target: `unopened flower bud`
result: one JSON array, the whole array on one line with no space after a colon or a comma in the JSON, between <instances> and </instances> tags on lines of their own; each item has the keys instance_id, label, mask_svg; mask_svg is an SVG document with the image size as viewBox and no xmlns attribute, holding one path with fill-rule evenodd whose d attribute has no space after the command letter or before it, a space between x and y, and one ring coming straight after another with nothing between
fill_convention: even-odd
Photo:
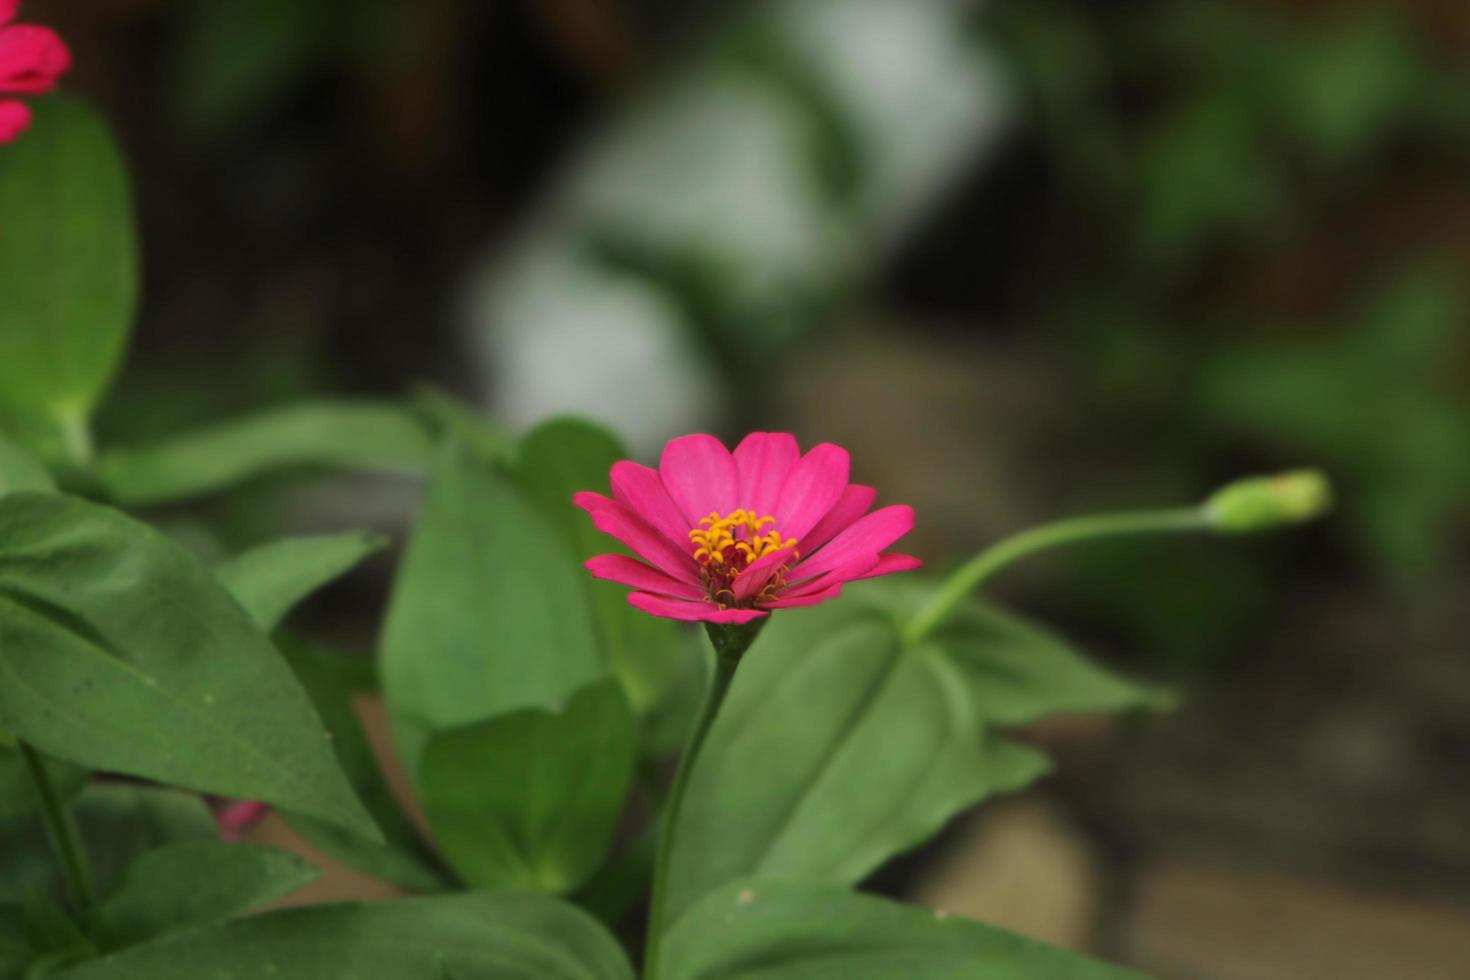
<instances>
[{"instance_id":1,"label":"unopened flower bud","mask_svg":"<svg viewBox=\"0 0 1470 980\"><path fill-rule=\"evenodd\" d=\"M1272 476L1249 478L1232 483L1215 492L1205 503L1204 510L1213 528L1223 533L1250 533L1313 520L1329 511L1333 502L1331 485L1323 473L1313 470L1299 470Z\"/></svg>"}]
</instances>

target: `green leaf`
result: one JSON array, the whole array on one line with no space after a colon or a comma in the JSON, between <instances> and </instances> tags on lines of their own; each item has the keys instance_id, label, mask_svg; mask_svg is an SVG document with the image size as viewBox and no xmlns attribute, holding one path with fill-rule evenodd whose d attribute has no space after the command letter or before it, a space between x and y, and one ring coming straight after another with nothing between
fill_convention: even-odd
<instances>
[{"instance_id":1,"label":"green leaf","mask_svg":"<svg viewBox=\"0 0 1470 980\"><path fill-rule=\"evenodd\" d=\"M52 897L42 894L31 894L23 904L24 929L33 956L25 971L27 977L48 977L65 967L97 956L97 948L78 923Z\"/></svg>"},{"instance_id":2,"label":"green leaf","mask_svg":"<svg viewBox=\"0 0 1470 980\"><path fill-rule=\"evenodd\" d=\"M79 833L100 893L108 894L137 856L155 847L182 841L217 840L218 832L213 818L199 797L165 789L141 786L92 784L78 796L72 806ZM0 822L0 901L23 901L29 894L65 895L65 882L58 876L41 820L33 815Z\"/></svg>"},{"instance_id":3,"label":"green leaf","mask_svg":"<svg viewBox=\"0 0 1470 980\"><path fill-rule=\"evenodd\" d=\"M733 884L708 896L679 921L666 940L661 975L671 980L743 980L758 976L763 980L1026 980L1143 980L1142 974L1091 960L993 927L823 885L794 882L760 881Z\"/></svg>"},{"instance_id":4,"label":"green leaf","mask_svg":"<svg viewBox=\"0 0 1470 980\"><path fill-rule=\"evenodd\" d=\"M34 811L41 805L30 770L14 739L0 732L0 820ZM43 756L44 766L58 795L69 800L82 790L89 778L89 771L61 760Z\"/></svg>"},{"instance_id":5,"label":"green leaf","mask_svg":"<svg viewBox=\"0 0 1470 980\"><path fill-rule=\"evenodd\" d=\"M88 109L62 98L37 100L33 127L0 156L0 297L0 403L21 415L48 419L80 440L93 407L109 385L125 347L135 309L138 279L136 248L130 194L125 168L102 123Z\"/></svg>"},{"instance_id":6,"label":"green leaf","mask_svg":"<svg viewBox=\"0 0 1470 980\"><path fill-rule=\"evenodd\" d=\"M448 861L474 886L568 892L585 882L601 862L617 824L632 775L636 752L635 722L619 685L610 679L576 693L560 712L529 708L477 724L441 732L427 742L421 769L424 803L437 842Z\"/></svg>"},{"instance_id":7,"label":"green leaf","mask_svg":"<svg viewBox=\"0 0 1470 980\"><path fill-rule=\"evenodd\" d=\"M411 404L442 441L454 439L462 442L484 459L503 462L513 459L516 450L514 437L466 402L433 386L423 386L415 394Z\"/></svg>"},{"instance_id":8,"label":"green leaf","mask_svg":"<svg viewBox=\"0 0 1470 980\"><path fill-rule=\"evenodd\" d=\"M118 949L161 935L223 920L279 899L317 878L319 871L303 859L287 852L258 845L217 841L180 842L143 853L130 867L116 890L99 906L98 938L103 948Z\"/></svg>"},{"instance_id":9,"label":"green leaf","mask_svg":"<svg viewBox=\"0 0 1470 980\"><path fill-rule=\"evenodd\" d=\"M970 685L975 704L985 724L1016 726L1050 714L1168 709L1174 702L1169 692L1146 685L1126 681L1083 658L1054 634L1017 616L993 608L974 605L963 610L934 637L963 672Z\"/></svg>"},{"instance_id":10,"label":"green leaf","mask_svg":"<svg viewBox=\"0 0 1470 980\"><path fill-rule=\"evenodd\" d=\"M363 559L387 545L387 538L374 532L357 531L341 533L287 538L261 545L234 556L217 566L215 570L223 584L264 630L273 630L299 601L359 564Z\"/></svg>"},{"instance_id":11,"label":"green leaf","mask_svg":"<svg viewBox=\"0 0 1470 980\"><path fill-rule=\"evenodd\" d=\"M118 502L132 506L173 501L217 491L262 474L289 468L313 467L413 474L422 473L431 452L425 429L410 412L391 404L345 401L318 401L271 409L246 418L211 425L149 447L106 452L99 461L99 476L107 492Z\"/></svg>"},{"instance_id":12,"label":"green leaf","mask_svg":"<svg viewBox=\"0 0 1470 980\"><path fill-rule=\"evenodd\" d=\"M266 637L200 561L150 528L115 511L63 495L20 493L0 497L0 727L46 752L88 766L297 809L373 836L377 831L342 776L311 703Z\"/></svg>"},{"instance_id":13,"label":"green leaf","mask_svg":"<svg viewBox=\"0 0 1470 980\"><path fill-rule=\"evenodd\" d=\"M368 874L416 892L446 891L450 883L397 803L352 706L351 670L358 661L370 663L366 657L353 657L289 636L280 636L277 642L332 735L331 743L344 774L384 835L384 844L310 817L288 811L285 815L292 828L328 856Z\"/></svg>"},{"instance_id":14,"label":"green leaf","mask_svg":"<svg viewBox=\"0 0 1470 980\"><path fill-rule=\"evenodd\" d=\"M45 467L25 449L0 433L0 495L18 491L50 491L55 489L55 484Z\"/></svg>"},{"instance_id":15,"label":"green leaf","mask_svg":"<svg viewBox=\"0 0 1470 980\"><path fill-rule=\"evenodd\" d=\"M579 420L563 419L544 423L521 440L517 480L549 523L562 535L578 562L600 554L625 551L617 542L596 529L586 513L572 504L572 495L581 490L607 491L611 466L628 455L618 441L607 430ZM682 661L682 649L676 624L644 613L627 604L628 588L580 573L579 578L588 599L606 662L623 685L636 714L641 717L667 693Z\"/></svg>"},{"instance_id":16,"label":"green leaf","mask_svg":"<svg viewBox=\"0 0 1470 980\"><path fill-rule=\"evenodd\" d=\"M669 895L670 920L708 891L728 881L749 876L795 877L834 884L855 883L892 855L919 844L957 812L991 794L1018 788L1044 771L1044 760L1022 749L990 752L965 676L933 644L903 650L892 621L843 604L774 618L746 658L692 777L672 858Z\"/></svg>"},{"instance_id":17,"label":"green leaf","mask_svg":"<svg viewBox=\"0 0 1470 980\"><path fill-rule=\"evenodd\" d=\"M580 573L555 533L497 469L453 441L443 448L430 479L427 497L394 584L384 633L381 664L383 687L401 757L411 773L417 773L424 740L437 731L483 721L523 707L553 707L602 674L592 624L579 592Z\"/></svg>"},{"instance_id":18,"label":"green leaf","mask_svg":"<svg viewBox=\"0 0 1470 980\"><path fill-rule=\"evenodd\" d=\"M633 972L616 940L589 916L554 898L523 893L483 892L369 903L336 904L283 910L199 929L179 938L159 941L81 965L61 975L64 980L195 980L207 977L270 978L274 980L320 980L330 977L358 980L404 980L451 975L458 980L633 980Z\"/></svg>"}]
</instances>

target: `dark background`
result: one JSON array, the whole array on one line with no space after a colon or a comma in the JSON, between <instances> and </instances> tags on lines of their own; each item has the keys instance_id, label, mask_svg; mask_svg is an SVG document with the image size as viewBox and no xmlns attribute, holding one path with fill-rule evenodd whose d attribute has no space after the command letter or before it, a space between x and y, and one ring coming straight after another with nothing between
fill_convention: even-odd
<instances>
[{"instance_id":1,"label":"dark background","mask_svg":"<svg viewBox=\"0 0 1470 980\"><path fill-rule=\"evenodd\" d=\"M1470 243L1470 8L1458 0L1279 2L819 0L755 3L675 0L29 0L24 13L63 32L77 60L65 86L102 107L125 149L135 180L146 266L144 306L123 380L98 418L103 440L140 443L207 420L312 394L400 395L428 382L465 395L511 426L574 410L611 422L643 456L680 431L779 428L849 446L860 478L919 510L914 549L939 570L1001 534L1054 516L1100 508L1188 502L1237 475L1311 464L1332 473L1342 502L1329 523L1268 540L1098 545L1020 567L995 586L1006 600L1050 619L1120 669L1175 684L1184 700L1172 716L1111 728L1082 718L1029 734L1059 747L1058 774L1022 798L994 804L880 877L880 885L1171 976L1215 979L1463 977L1470 961L1470 649L1468 264ZM228 535L322 508L261 490L213 507ZM371 628L375 581L320 613ZM367 486L353 507L392 526L411 504Z\"/></svg>"}]
</instances>

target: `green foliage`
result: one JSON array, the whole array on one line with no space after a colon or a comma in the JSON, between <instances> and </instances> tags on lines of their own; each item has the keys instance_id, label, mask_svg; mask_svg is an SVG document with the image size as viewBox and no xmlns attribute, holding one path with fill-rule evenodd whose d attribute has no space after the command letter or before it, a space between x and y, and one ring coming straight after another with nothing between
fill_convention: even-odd
<instances>
[{"instance_id":1,"label":"green foliage","mask_svg":"<svg viewBox=\"0 0 1470 980\"><path fill-rule=\"evenodd\" d=\"M997 736L993 730L1055 713L1164 707L1168 700L1159 692L1122 681L1079 657L1057 639L1015 617L973 606L931 639L906 648L892 614L915 608L923 590L874 582L862 594L887 614L854 600L776 617L747 656L694 774L674 850L670 880L670 921L710 890L738 878L792 878L835 885L854 884L888 858L923 842L955 814L989 796L1026 786L1048 769L1043 755Z\"/></svg>"},{"instance_id":2,"label":"green foliage","mask_svg":"<svg viewBox=\"0 0 1470 980\"><path fill-rule=\"evenodd\" d=\"M26 762L13 738L0 731L0 820L33 812L42 805ZM82 790L88 779L88 771L64 761L43 756L43 763L53 786L60 797L69 800Z\"/></svg>"},{"instance_id":3,"label":"green foliage","mask_svg":"<svg viewBox=\"0 0 1470 980\"><path fill-rule=\"evenodd\" d=\"M284 94L331 42L335 22L327 2L301 4L295 0L263 0L246 6L232 0L193 0L179 58L178 113L183 132L198 140L216 138L237 129Z\"/></svg>"},{"instance_id":4,"label":"green foliage","mask_svg":"<svg viewBox=\"0 0 1470 980\"><path fill-rule=\"evenodd\" d=\"M741 980L759 975L764 980L891 980L898 977L947 980L1142 980L1141 974L1099 963L996 928L818 884L763 880L734 883L706 897L677 922L668 939L663 976L670 980Z\"/></svg>"},{"instance_id":5,"label":"green foliage","mask_svg":"<svg viewBox=\"0 0 1470 980\"><path fill-rule=\"evenodd\" d=\"M527 434L520 443L516 471L517 482L545 518L563 537L578 563L599 554L623 550L617 542L598 531L584 512L570 502L577 491L606 488L612 464L629 456L616 438L604 429L581 420L563 419L546 423ZM648 615L627 604L627 588L580 573L578 579L588 600L606 663L623 685L635 713L643 716L668 691L684 654L674 623Z\"/></svg>"},{"instance_id":6,"label":"green foliage","mask_svg":"<svg viewBox=\"0 0 1470 980\"><path fill-rule=\"evenodd\" d=\"M613 835L630 784L636 752L635 723L619 684L612 678L578 692L561 710L527 709L435 734L426 745L421 769L424 803L436 841L448 860L469 884L481 887L508 887L565 893L579 887L601 863Z\"/></svg>"},{"instance_id":7,"label":"green foliage","mask_svg":"<svg viewBox=\"0 0 1470 980\"><path fill-rule=\"evenodd\" d=\"M55 489L55 484L43 465L22 446L0 434L0 495L17 491L49 491Z\"/></svg>"},{"instance_id":8,"label":"green foliage","mask_svg":"<svg viewBox=\"0 0 1470 980\"><path fill-rule=\"evenodd\" d=\"M1439 370L1454 349L1467 307L1465 292L1458 280L1433 269L1401 278L1366 305L1365 312L1345 334L1291 342L1243 340L1224 348L1202 373L1194 392L1198 414L1209 423L1229 431L1250 432L1288 451L1307 451L1345 475L1345 508L1359 521L1366 543L1402 578L1424 573L1437 560L1442 527L1463 504L1470 481L1470 417L1454 379Z\"/></svg>"},{"instance_id":9,"label":"green foliage","mask_svg":"<svg viewBox=\"0 0 1470 980\"><path fill-rule=\"evenodd\" d=\"M130 866L115 891L99 906L98 943L105 949L123 948L164 934L220 921L278 899L317 878L317 869L293 854L261 846L200 840L175 843L142 853Z\"/></svg>"},{"instance_id":10,"label":"green foliage","mask_svg":"<svg viewBox=\"0 0 1470 980\"><path fill-rule=\"evenodd\" d=\"M428 852L414 827L402 812L382 772L352 705L353 687L352 666L370 662L365 658L354 658L292 636L280 636L277 642L331 735L331 743L342 771L384 836L383 842L297 812L285 813L290 826L328 856L366 873L414 892L434 892L448 888L448 879Z\"/></svg>"},{"instance_id":11,"label":"green foliage","mask_svg":"<svg viewBox=\"0 0 1470 980\"><path fill-rule=\"evenodd\" d=\"M222 583L264 630L274 629L297 603L326 584L337 578L386 545L387 539L375 532L357 532L287 538L254 547L216 566L215 571Z\"/></svg>"},{"instance_id":12,"label":"green foliage","mask_svg":"<svg viewBox=\"0 0 1470 980\"><path fill-rule=\"evenodd\" d=\"M424 743L435 732L488 719L524 707L552 707L601 674L593 625L581 595L581 576L555 532L497 468L455 441L442 448L431 475L427 495L394 586L384 632L381 660L383 686L402 760L411 772L417 773Z\"/></svg>"},{"instance_id":13,"label":"green foliage","mask_svg":"<svg viewBox=\"0 0 1470 980\"><path fill-rule=\"evenodd\" d=\"M49 424L74 457L85 457L88 451L87 426L92 409L109 384L121 358L132 323L138 276L130 194L124 167L101 122L90 111L75 103L55 97L37 101L33 128L0 156L0 297L0 408L29 420Z\"/></svg>"},{"instance_id":14,"label":"green foliage","mask_svg":"<svg viewBox=\"0 0 1470 980\"><path fill-rule=\"evenodd\" d=\"M80 924L65 912L57 902L45 895L35 894L29 896L20 908L20 920L25 950L15 968L15 976L46 977L71 964L96 956L97 948L84 932Z\"/></svg>"},{"instance_id":15,"label":"green foliage","mask_svg":"<svg viewBox=\"0 0 1470 980\"><path fill-rule=\"evenodd\" d=\"M1174 698L1164 690L1122 679L1079 655L1071 646L1046 629L995 607L973 604L963 609L937 633L935 640L961 670L978 711L989 725L1017 726L1057 713L1110 713L1140 710L1165 710L1172 706Z\"/></svg>"},{"instance_id":16,"label":"green foliage","mask_svg":"<svg viewBox=\"0 0 1470 980\"><path fill-rule=\"evenodd\" d=\"M473 892L460 895L320 906L284 910L204 928L83 964L59 976L58 980L189 980L216 976L269 977L273 980L322 980L327 977L351 977L355 980L401 980L450 976L458 980L633 980L633 973L616 941L583 912L552 898L515 892Z\"/></svg>"},{"instance_id":17,"label":"green foliage","mask_svg":"<svg viewBox=\"0 0 1470 980\"><path fill-rule=\"evenodd\" d=\"M323 400L270 409L245 418L210 425L149 447L110 450L99 460L98 475L107 493L120 504L139 506L181 500L217 491L266 473L304 467L414 474L423 472L431 452L428 434L418 418L400 406L379 403Z\"/></svg>"},{"instance_id":18,"label":"green foliage","mask_svg":"<svg viewBox=\"0 0 1470 980\"><path fill-rule=\"evenodd\" d=\"M138 856L154 848L180 842L217 840L218 832L211 814L198 797L170 790L142 786L97 784L87 787L73 802L73 811L100 894L108 895ZM47 895L59 900L66 890L56 871L46 839L46 831L39 818L33 815L5 821L0 827L0 902L23 902L32 894Z\"/></svg>"},{"instance_id":19,"label":"green foliage","mask_svg":"<svg viewBox=\"0 0 1470 980\"><path fill-rule=\"evenodd\" d=\"M338 769L311 704L266 638L204 565L158 533L110 509L62 495L18 493L0 499L0 726L52 755L91 767L147 777L199 790L265 801L293 808L371 835L375 829Z\"/></svg>"}]
</instances>

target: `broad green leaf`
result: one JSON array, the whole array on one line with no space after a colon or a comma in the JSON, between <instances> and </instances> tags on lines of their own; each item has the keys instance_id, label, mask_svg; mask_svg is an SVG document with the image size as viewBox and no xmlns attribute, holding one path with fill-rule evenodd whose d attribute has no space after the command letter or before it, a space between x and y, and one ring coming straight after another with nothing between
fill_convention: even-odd
<instances>
[{"instance_id":1,"label":"broad green leaf","mask_svg":"<svg viewBox=\"0 0 1470 980\"><path fill-rule=\"evenodd\" d=\"M295 813L284 814L294 829L329 857L369 874L415 892L446 891L451 881L428 851L403 811L387 783L352 705L351 671L358 662L371 663L367 657L353 657L289 636L280 636L277 643L312 700L328 731L339 765L384 836L386 843L377 842L320 820Z\"/></svg>"},{"instance_id":2,"label":"broad green leaf","mask_svg":"<svg viewBox=\"0 0 1470 980\"><path fill-rule=\"evenodd\" d=\"M436 731L484 721L523 707L553 707L602 674L593 627L579 591L581 574L556 534L496 467L453 441L444 447L435 465L424 504L393 587L383 640L380 674L401 756L411 773L417 773L424 741Z\"/></svg>"},{"instance_id":3,"label":"broad green leaf","mask_svg":"<svg viewBox=\"0 0 1470 980\"><path fill-rule=\"evenodd\" d=\"M206 841L218 839L218 830L209 811L198 797L166 789L142 786L93 784L85 789L72 804L82 844L92 868L99 894L108 895L137 856L155 847L183 841ZM0 901L23 901L29 894L65 895L65 885L56 870L42 822L36 815L0 821Z\"/></svg>"},{"instance_id":4,"label":"broad green leaf","mask_svg":"<svg viewBox=\"0 0 1470 980\"><path fill-rule=\"evenodd\" d=\"M427 742L421 768L422 797L437 843L447 859L470 884L483 887L507 887L565 893L584 883L603 859L619 819L633 770L636 751L635 723L619 684L610 678L575 694L561 711L525 709L480 723L440 732Z\"/></svg>"},{"instance_id":5,"label":"broad green leaf","mask_svg":"<svg viewBox=\"0 0 1470 980\"><path fill-rule=\"evenodd\" d=\"M670 869L670 920L708 891L728 881L751 876L795 877L834 884L855 883L892 855L919 844L957 812L991 794L1020 787L1045 770L1041 757L1012 746L993 758L965 677L934 645L903 649L891 620L840 604L774 618L746 658L691 780Z\"/></svg>"},{"instance_id":6,"label":"broad green leaf","mask_svg":"<svg viewBox=\"0 0 1470 980\"><path fill-rule=\"evenodd\" d=\"M14 739L0 732L0 820L34 811L41 805L30 769ZM90 775L87 770L62 760L43 756L43 763L53 787L63 799L70 799L82 790Z\"/></svg>"},{"instance_id":7,"label":"broad green leaf","mask_svg":"<svg viewBox=\"0 0 1470 980\"><path fill-rule=\"evenodd\" d=\"M216 566L216 573L225 586L263 629L273 630L294 606L308 595L340 576L386 545L386 537L372 532L357 531L334 534L286 538L249 549Z\"/></svg>"},{"instance_id":8,"label":"broad green leaf","mask_svg":"<svg viewBox=\"0 0 1470 980\"><path fill-rule=\"evenodd\" d=\"M549 897L513 892L474 892L465 894L288 909L203 928L84 964L62 974L59 980L195 980L214 977L265 978L272 980L346 980L410 980L451 976L458 980L633 980L634 975L617 941L590 917L569 905Z\"/></svg>"},{"instance_id":9,"label":"broad green leaf","mask_svg":"<svg viewBox=\"0 0 1470 980\"><path fill-rule=\"evenodd\" d=\"M676 980L868 980L1143 980L1141 973L1105 964L990 926L820 884L773 881L736 882L706 897L678 922L666 939L660 976Z\"/></svg>"},{"instance_id":10,"label":"broad green leaf","mask_svg":"<svg viewBox=\"0 0 1470 980\"><path fill-rule=\"evenodd\" d=\"M0 433L0 495L18 491L50 491L55 489L55 484L45 467L22 446Z\"/></svg>"},{"instance_id":11,"label":"broad green leaf","mask_svg":"<svg viewBox=\"0 0 1470 980\"><path fill-rule=\"evenodd\" d=\"M0 727L48 753L87 766L296 809L371 835L377 831L341 774L312 704L267 638L203 563L153 530L113 510L64 495L21 493L0 497Z\"/></svg>"},{"instance_id":12,"label":"broad green leaf","mask_svg":"<svg viewBox=\"0 0 1470 980\"><path fill-rule=\"evenodd\" d=\"M579 562L599 554L625 551L615 540L597 530L586 513L572 504L572 496L579 491L607 492L611 466L628 455L616 439L604 429L582 421L565 419L549 422L532 431L521 441L517 474L519 483L551 525L559 531ZM627 603L628 588L580 574L581 585L587 596L607 664L623 685L636 714L643 716L668 691L681 662L682 646L675 623L643 613Z\"/></svg>"},{"instance_id":13,"label":"broad green leaf","mask_svg":"<svg viewBox=\"0 0 1470 980\"><path fill-rule=\"evenodd\" d=\"M99 461L99 475L107 492L120 503L136 506L174 501L217 491L265 473L292 468L311 467L421 474L431 452L427 434L413 414L392 404L348 401L317 401L271 409L246 418L211 425L151 446L109 451Z\"/></svg>"},{"instance_id":14,"label":"broad green leaf","mask_svg":"<svg viewBox=\"0 0 1470 980\"><path fill-rule=\"evenodd\" d=\"M0 404L22 415L50 420L80 440L93 407L110 383L125 347L135 309L138 274L130 193L125 168L102 123L92 112L73 102L54 97L36 101L34 123L24 138L0 151L0 319Z\"/></svg>"},{"instance_id":15,"label":"broad green leaf","mask_svg":"<svg viewBox=\"0 0 1470 980\"><path fill-rule=\"evenodd\" d=\"M963 610L935 636L935 643L942 647L968 680L976 708L986 725L1020 725L1049 714L1167 709L1174 700L1162 689L1126 681L1083 658L1061 639L1045 629L999 609L975 605Z\"/></svg>"},{"instance_id":16,"label":"broad green leaf","mask_svg":"<svg viewBox=\"0 0 1470 980\"><path fill-rule=\"evenodd\" d=\"M220 921L279 899L312 881L320 874L316 868L294 854L263 846L214 840L176 843L142 853L130 866L116 890L100 905L97 934L103 949L123 948L163 934Z\"/></svg>"}]
</instances>

